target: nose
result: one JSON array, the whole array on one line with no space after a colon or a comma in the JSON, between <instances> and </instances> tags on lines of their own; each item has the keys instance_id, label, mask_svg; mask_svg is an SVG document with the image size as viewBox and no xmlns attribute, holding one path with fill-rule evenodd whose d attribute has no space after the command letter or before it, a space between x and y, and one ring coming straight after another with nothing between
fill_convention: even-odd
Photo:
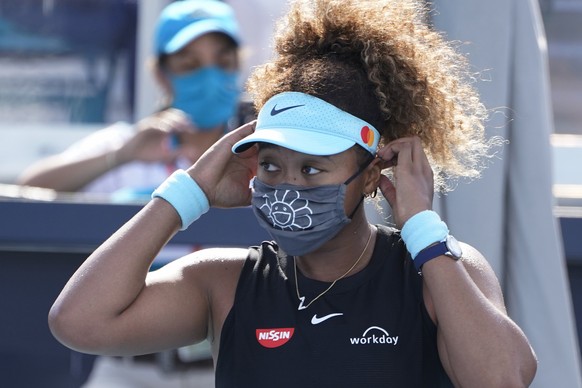
<instances>
[{"instance_id":1,"label":"nose","mask_svg":"<svg viewBox=\"0 0 582 388\"><path fill-rule=\"evenodd\" d=\"M285 183L289 183L296 184L296 183L298 180L297 174L296 174L288 172L285 175L284 173L283 179Z\"/></svg>"},{"instance_id":2,"label":"nose","mask_svg":"<svg viewBox=\"0 0 582 388\"><path fill-rule=\"evenodd\" d=\"M303 174L298 170L294 168L293 169L289 168L286 168L281 176L282 182L280 183L285 183L297 185L301 185L305 184L305 180Z\"/></svg>"}]
</instances>

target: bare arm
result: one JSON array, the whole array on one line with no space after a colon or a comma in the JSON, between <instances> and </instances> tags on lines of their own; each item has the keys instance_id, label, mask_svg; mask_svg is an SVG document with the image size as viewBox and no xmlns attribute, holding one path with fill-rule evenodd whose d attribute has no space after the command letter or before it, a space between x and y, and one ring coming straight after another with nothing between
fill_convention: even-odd
<instances>
[{"instance_id":1,"label":"bare arm","mask_svg":"<svg viewBox=\"0 0 582 388\"><path fill-rule=\"evenodd\" d=\"M431 260L423 266L425 302L429 311L437 325L438 344L441 361L455 385L461 387L528 387L536 373L537 363L534 354L524 333L507 315L500 287L494 273L482 255L472 247L463 244L464 256L461 261L456 262L445 256Z\"/></svg>"},{"instance_id":2,"label":"bare arm","mask_svg":"<svg viewBox=\"0 0 582 388\"><path fill-rule=\"evenodd\" d=\"M173 208L163 200L156 199L149 204L94 252L69 281L51 309L49 316L50 327L56 338L71 348L88 353L109 354L139 353L157 348L163 348L179 339L188 341L205 336L204 326L196 323L190 338L180 338L185 334L174 333L175 338L165 339L155 339L154 332L160 334L176 328L177 322L183 321L188 307L193 309L203 320L206 315L207 305L202 289L194 289L188 306L179 310L173 302L183 299L181 287L169 287L180 275L180 269L166 270L159 274L148 275L148 270L154 258L165 243L179 228L179 220ZM176 317L169 321L168 316Z\"/></svg>"},{"instance_id":3,"label":"bare arm","mask_svg":"<svg viewBox=\"0 0 582 388\"><path fill-rule=\"evenodd\" d=\"M461 387L521 387L529 385L535 374L537 366L534 353L521 329L507 316L498 282L493 272L481 254L465 244L464 260L455 262L445 255L431 260L423 266L424 283L427 308L437 325L439 354L444 367L455 385ZM394 181L382 176L380 187L391 206L397 226L401 228L408 219L421 211L431 209L433 196L433 178L431 168L418 138L401 138L388 144L377 153L384 161L384 167L393 167Z\"/></svg>"},{"instance_id":4,"label":"bare arm","mask_svg":"<svg viewBox=\"0 0 582 388\"><path fill-rule=\"evenodd\" d=\"M134 136L118 147L106 150L99 154L89 154L72 160L64 153L51 156L35 163L26 169L17 180L19 184L53 189L58 191L69 192L77 191L109 171L115 168L132 161L158 162L169 162L175 159L177 152L169 147L168 137L171 132L195 131L191 123L182 112L174 109L169 109L146 118L137 123L137 130Z\"/></svg>"},{"instance_id":5,"label":"bare arm","mask_svg":"<svg viewBox=\"0 0 582 388\"><path fill-rule=\"evenodd\" d=\"M21 185L41 187L64 192L74 192L79 190L111 169L121 164L116 155L118 150L112 150L101 154L73 161L61 154L50 156L35 163L26 169L19 177L17 183Z\"/></svg>"},{"instance_id":6,"label":"bare arm","mask_svg":"<svg viewBox=\"0 0 582 388\"><path fill-rule=\"evenodd\" d=\"M160 350L196 342L218 332L234 296L234 289L246 251L236 250L205 250L185 257L153 273L148 273L150 265L160 250L179 229L181 221L174 208L165 200L157 198L149 203L135 216L99 247L74 274L55 302L49 314L49 323L54 336L67 346L87 353L106 354L135 354ZM245 205L249 199L248 177L253 171L243 167L257 164L251 156L248 160L231 154L230 148L232 144L252 131L252 125L246 125L226 136L213 146L189 172L202 187L213 205L227 207ZM196 168L202 171L214 171L205 177L196 174ZM246 190L232 190L245 183Z\"/></svg>"}]
</instances>

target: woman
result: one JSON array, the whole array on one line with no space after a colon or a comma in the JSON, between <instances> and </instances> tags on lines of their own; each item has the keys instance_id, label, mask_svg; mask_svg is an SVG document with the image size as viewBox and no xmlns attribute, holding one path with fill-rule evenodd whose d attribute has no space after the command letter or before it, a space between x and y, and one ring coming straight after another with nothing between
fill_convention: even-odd
<instances>
[{"instance_id":1,"label":"woman","mask_svg":"<svg viewBox=\"0 0 582 388\"><path fill-rule=\"evenodd\" d=\"M476 175L480 160L490 152L482 131L483 107L463 77L463 59L423 23L425 10L414 0L295 2L276 37L277 58L255 72L250 85L259 112L258 119L223 137L187 171L178 171L155 191L153 201L108 240L83 265L61 293L50 313L51 330L60 341L78 351L103 354L135 354L161 350L208 339L212 345L217 387L244 386L402 386L528 386L536 371L535 355L521 329L507 316L498 282L483 256L468 244L456 244L444 223L431 209L434 187L443 188L448 177ZM217 249L198 251L148 275L152 258L179 229L186 227L211 206L224 207L250 205L275 240L249 249ZM368 224L361 204L364 197L374 195L378 187L391 205L396 229Z\"/></svg>"},{"instance_id":2,"label":"woman","mask_svg":"<svg viewBox=\"0 0 582 388\"><path fill-rule=\"evenodd\" d=\"M171 3L164 8L158 19L155 36L155 60L152 65L153 73L160 88L164 94L163 109L141 120L134 125L120 122L92 134L61 153L37 162L25 170L19 179L19 184L49 188L60 191L98 193L115 193L118 199L132 199L149 198L153 190L175 169L188 167L211 145L227 131L229 121L235 117L240 98L239 73L239 54L240 36L233 9L229 5L217 0L189 0Z\"/></svg>"}]
</instances>

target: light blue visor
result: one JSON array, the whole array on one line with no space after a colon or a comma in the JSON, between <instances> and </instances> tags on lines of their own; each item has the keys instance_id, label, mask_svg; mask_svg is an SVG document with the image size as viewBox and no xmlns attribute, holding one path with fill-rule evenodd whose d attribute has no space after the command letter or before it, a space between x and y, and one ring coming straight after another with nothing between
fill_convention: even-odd
<instances>
[{"instance_id":1,"label":"light blue visor","mask_svg":"<svg viewBox=\"0 0 582 388\"><path fill-rule=\"evenodd\" d=\"M343 152L356 144L360 145L371 154L375 156L380 136L379 132L370 124L318 98L307 94L296 92L285 92L276 95L267 101L259 113L254 133L236 143L232 148L233 153L243 152L257 142L264 142L287 148L299 152L312 155L331 155Z\"/></svg>"}]
</instances>

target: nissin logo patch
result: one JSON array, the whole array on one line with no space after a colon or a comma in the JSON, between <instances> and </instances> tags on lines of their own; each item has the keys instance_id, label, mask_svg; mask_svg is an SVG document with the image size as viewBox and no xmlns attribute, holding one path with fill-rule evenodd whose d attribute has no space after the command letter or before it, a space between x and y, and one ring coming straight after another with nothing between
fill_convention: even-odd
<instances>
[{"instance_id":1,"label":"nissin logo patch","mask_svg":"<svg viewBox=\"0 0 582 388\"><path fill-rule=\"evenodd\" d=\"M294 332L294 328L273 328L271 329L256 329L256 337L259 343L263 346L267 348L274 348L279 347L283 345L289 341L292 337Z\"/></svg>"}]
</instances>

